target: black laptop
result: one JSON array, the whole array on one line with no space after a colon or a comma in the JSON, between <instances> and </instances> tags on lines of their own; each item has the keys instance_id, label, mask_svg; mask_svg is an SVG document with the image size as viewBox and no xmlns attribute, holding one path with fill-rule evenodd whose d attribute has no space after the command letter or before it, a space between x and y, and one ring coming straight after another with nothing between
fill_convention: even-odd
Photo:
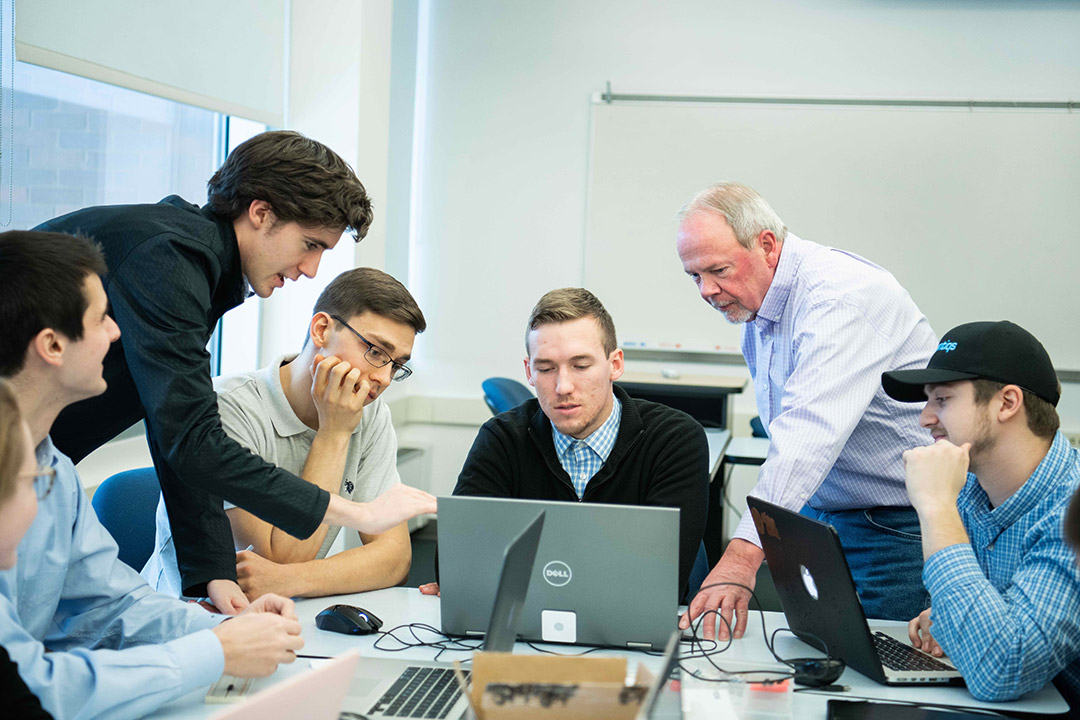
<instances>
[{"instance_id":1,"label":"black laptop","mask_svg":"<svg viewBox=\"0 0 1080 720\"><path fill-rule=\"evenodd\" d=\"M832 526L753 497L746 498L790 629L802 640L824 651L823 641L830 656L842 658L848 666L882 684L958 684L963 682L955 667L871 627L867 621L836 531Z\"/></svg>"}]
</instances>

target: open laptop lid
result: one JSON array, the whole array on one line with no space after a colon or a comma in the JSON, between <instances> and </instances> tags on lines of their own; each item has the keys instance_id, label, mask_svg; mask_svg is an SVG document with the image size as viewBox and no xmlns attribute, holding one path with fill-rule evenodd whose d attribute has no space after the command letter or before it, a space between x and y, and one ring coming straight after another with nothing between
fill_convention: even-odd
<instances>
[{"instance_id":1,"label":"open laptop lid","mask_svg":"<svg viewBox=\"0 0 1080 720\"><path fill-rule=\"evenodd\" d=\"M748 495L747 502L790 629L802 640L824 651L821 641L825 643L829 654L843 659L850 667L879 682L886 681L853 580L836 531L832 526Z\"/></svg>"},{"instance_id":2,"label":"open laptop lid","mask_svg":"<svg viewBox=\"0 0 1080 720\"><path fill-rule=\"evenodd\" d=\"M269 686L244 700L229 706L211 716L211 720L338 720L342 704L348 691L360 656L357 651L349 651L305 672Z\"/></svg>"},{"instance_id":3,"label":"open laptop lid","mask_svg":"<svg viewBox=\"0 0 1080 720\"><path fill-rule=\"evenodd\" d=\"M544 523L545 512L541 510L531 522L506 547L498 586L482 650L489 652L512 652L516 640L519 621L526 599Z\"/></svg>"},{"instance_id":4,"label":"open laptop lid","mask_svg":"<svg viewBox=\"0 0 1080 720\"><path fill-rule=\"evenodd\" d=\"M661 667L648 691L635 720L679 720L682 716L681 693L681 683L669 683L669 680L678 667L681 631L677 629L671 636L665 649Z\"/></svg>"},{"instance_id":5,"label":"open laptop lid","mask_svg":"<svg viewBox=\"0 0 1080 720\"><path fill-rule=\"evenodd\" d=\"M545 511L544 527L518 632L522 638L547 642L641 648L662 651L671 632L678 601L679 543L679 510L675 508L461 496L439 497L438 557L441 594L441 631L456 636L481 635L489 623L504 548L541 510ZM596 601L610 594L610 588L624 586L628 578L639 578L632 602L609 603Z\"/></svg>"},{"instance_id":6,"label":"open laptop lid","mask_svg":"<svg viewBox=\"0 0 1080 720\"><path fill-rule=\"evenodd\" d=\"M940 668L929 668L921 661L904 669L889 669L883 665L864 613L837 533L832 526L756 498L748 497L747 501L789 626L801 640L821 649L844 660L851 668L883 684L936 684L961 682L960 673L946 663ZM908 655L916 652L902 642L902 654L894 659L903 667ZM925 656L926 662L937 663L931 657Z\"/></svg>"}]
</instances>

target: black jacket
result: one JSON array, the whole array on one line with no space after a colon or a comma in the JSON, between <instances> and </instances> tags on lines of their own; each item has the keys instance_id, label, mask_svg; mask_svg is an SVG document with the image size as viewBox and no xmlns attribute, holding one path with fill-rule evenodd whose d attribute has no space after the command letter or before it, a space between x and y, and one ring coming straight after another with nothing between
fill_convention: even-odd
<instances>
[{"instance_id":1,"label":"black jacket","mask_svg":"<svg viewBox=\"0 0 1080 720\"><path fill-rule=\"evenodd\" d=\"M623 406L618 436L606 463L589 482L580 502L676 507L680 509L680 549L679 596L683 594L701 542L707 516L709 487L707 442L703 428L686 413L655 403L631 398L618 386L613 389ZM551 424L535 398L484 423L461 470L454 494L579 502L570 477L562 467L555 449Z\"/></svg>"},{"instance_id":2,"label":"black jacket","mask_svg":"<svg viewBox=\"0 0 1080 720\"><path fill-rule=\"evenodd\" d=\"M12 660L4 647L0 645L0 696L3 700L4 716L24 720L52 720L52 715L43 709L39 700L29 689L19 674L17 664Z\"/></svg>"},{"instance_id":3,"label":"black jacket","mask_svg":"<svg viewBox=\"0 0 1080 720\"><path fill-rule=\"evenodd\" d=\"M145 417L148 443L166 502L185 594L204 595L208 580L236 578L232 533L221 502L221 497L298 537L307 537L320 525L329 501L329 493L259 458L227 436L221 427L206 346L223 313L243 302L247 291L233 224L219 220L209 211L171 195L155 205L91 207L48 221L36 229L88 236L102 246L109 270L103 281L112 314L122 333L103 361L107 392L67 407L50 431L56 447L76 461Z\"/></svg>"}]
</instances>

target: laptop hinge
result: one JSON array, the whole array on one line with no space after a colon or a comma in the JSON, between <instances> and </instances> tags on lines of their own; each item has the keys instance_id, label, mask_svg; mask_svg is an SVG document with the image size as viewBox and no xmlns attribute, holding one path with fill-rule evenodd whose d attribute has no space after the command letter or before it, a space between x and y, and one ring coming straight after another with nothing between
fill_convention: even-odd
<instances>
[{"instance_id":1,"label":"laptop hinge","mask_svg":"<svg viewBox=\"0 0 1080 720\"><path fill-rule=\"evenodd\" d=\"M640 642L628 641L625 646L630 649L652 649L653 647L652 643L644 642Z\"/></svg>"}]
</instances>

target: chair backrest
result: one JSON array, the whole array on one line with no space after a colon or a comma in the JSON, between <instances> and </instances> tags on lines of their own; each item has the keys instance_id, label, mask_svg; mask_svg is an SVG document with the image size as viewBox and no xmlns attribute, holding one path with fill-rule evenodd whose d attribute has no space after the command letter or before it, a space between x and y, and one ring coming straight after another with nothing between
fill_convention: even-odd
<instances>
[{"instance_id":1,"label":"chair backrest","mask_svg":"<svg viewBox=\"0 0 1080 720\"><path fill-rule=\"evenodd\" d=\"M483 381L482 386L485 401L492 413L496 415L511 409L532 398L532 394L526 386L520 382L512 379L500 377L494 377Z\"/></svg>"},{"instance_id":2,"label":"chair backrest","mask_svg":"<svg viewBox=\"0 0 1080 720\"><path fill-rule=\"evenodd\" d=\"M97 488L92 499L92 504L101 523L111 534L119 546L119 559L140 572L154 550L156 527L156 509L160 494L160 487L153 466L122 472L109 477Z\"/></svg>"},{"instance_id":3,"label":"chair backrest","mask_svg":"<svg viewBox=\"0 0 1080 720\"><path fill-rule=\"evenodd\" d=\"M752 437L761 438L768 438L768 433L764 426L760 416L756 416L750 420L750 424L752 433Z\"/></svg>"},{"instance_id":4,"label":"chair backrest","mask_svg":"<svg viewBox=\"0 0 1080 720\"><path fill-rule=\"evenodd\" d=\"M711 569L709 563L704 541L702 541L699 546L693 567L689 576L687 590L685 595L679 602L688 604L698 592L705 578Z\"/></svg>"}]
</instances>

